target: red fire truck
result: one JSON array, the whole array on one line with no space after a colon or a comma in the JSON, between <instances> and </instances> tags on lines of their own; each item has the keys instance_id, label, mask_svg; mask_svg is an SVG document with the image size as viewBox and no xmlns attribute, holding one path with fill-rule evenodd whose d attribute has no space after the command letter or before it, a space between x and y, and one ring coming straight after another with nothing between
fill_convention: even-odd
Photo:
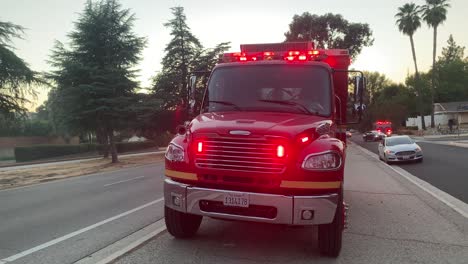
<instances>
[{"instance_id":1,"label":"red fire truck","mask_svg":"<svg viewBox=\"0 0 468 264\"><path fill-rule=\"evenodd\" d=\"M383 133L388 136L391 136L393 132L392 127L392 122L383 120L385 121L376 121L374 124L374 129L379 132Z\"/></svg>"},{"instance_id":2,"label":"red fire truck","mask_svg":"<svg viewBox=\"0 0 468 264\"><path fill-rule=\"evenodd\" d=\"M322 254L335 257L339 255L342 241L342 233L346 223L346 205L343 200L343 187L346 152L346 124L351 123L348 106L361 105L364 84L362 72L349 71L350 57L347 50L329 49L315 49L312 42L295 43L251 44L241 46L241 52L224 54L220 63L212 70L199 113L193 120L178 128L178 134L171 142L166 150L164 191L165 201L165 220L168 232L177 238L191 237L196 233L204 216L213 218L299 226L318 225L319 250ZM354 74L358 76L354 91L348 95L349 78ZM197 79L194 75L190 79L191 100L190 105L194 103L194 89ZM354 120L360 120L361 112L354 111Z\"/></svg>"}]
</instances>

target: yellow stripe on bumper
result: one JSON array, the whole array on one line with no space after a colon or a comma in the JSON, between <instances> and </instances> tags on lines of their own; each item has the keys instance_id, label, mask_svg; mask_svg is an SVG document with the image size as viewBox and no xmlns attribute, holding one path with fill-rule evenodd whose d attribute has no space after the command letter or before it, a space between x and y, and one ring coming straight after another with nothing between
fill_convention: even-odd
<instances>
[{"instance_id":1,"label":"yellow stripe on bumper","mask_svg":"<svg viewBox=\"0 0 468 264\"><path fill-rule=\"evenodd\" d=\"M180 179L191 180L196 180L198 179L196 174L194 173L190 173L177 171L171 170L166 169L165 171L165 175L168 177L176 178Z\"/></svg>"},{"instance_id":2,"label":"yellow stripe on bumper","mask_svg":"<svg viewBox=\"0 0 468 264\"><path fill-rule=\"evenodd\" d=\"M286 188L290 188L311 189L336 189L340 188L341 184L341 181L329 182L317 182L297 181L282 181L280 185L280 187Z\"/></svg>"}]
</instances>

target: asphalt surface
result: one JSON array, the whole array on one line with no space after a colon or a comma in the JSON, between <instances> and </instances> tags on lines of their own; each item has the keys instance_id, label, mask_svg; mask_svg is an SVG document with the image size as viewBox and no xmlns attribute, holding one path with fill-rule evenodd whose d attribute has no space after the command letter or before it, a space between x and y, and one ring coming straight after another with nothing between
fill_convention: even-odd
<instances>
[{"instance_id":1,"label":"asphalt surface","mask_svg":"<svg viewBox=\"0 0 468 264\"><path fill-rule=\"evenodd\" d=\"M433 144L428 141L416 142L423 150L424 161L421 163L412 163L414 162L393 164L392 166L398 166L417 177L429 183L439 189L457 198L468 204L468 148L438 144L434 144L441 140L437 139ZM373 152L378 154L378 142L364 142L360 133L352 136L352 141Z\"/></svg>"},{"instance_id":2,"label":"asphalt surface","mask_svg":"<svg viewBox=\"0 0 468 264\"><path fill-rule=\"evenodd\" d=\"M120 259L116 263L326 263L465 263L468 258L468 221L434 198L426 197L427 193L402 180L392 169L363 153L354 146L350 146L346 166L345 199L350 205L350 228L345 231L342 254L337 260L324 258L319 255L316 242L317 228L296 228L281 226L232 222L205 219L197 237L186 240L176 240L165 231ZM20 188L0 191L0 264L9 263L75 263L163 218L163 162L152 165L75 178ZM9 262L13 256L22 256Z\"/></svg>"},{"instance_id":3,"label":"asphalt surface","mask_svg":"<svg viewBox=\"0 0 468 264\"><path fill-rule=\"evenodd\" d=\"M466 264L468 259L468 224L465 218L447 216L444 212L446 206L438 203L434 197L423 198L428 194L405 180L389 167L359 150L352 145L349 149L345 172L345 199L350 206L350 227L345 231L342 250L338 259L324 258L319 255L317 245L317 228L302 228L263 224L222 221L205 218L197 235L193 239L179 240L164 232L147 243L117 260L115 264L184 263L221 263L225 264L236 263L276 263L280 264L325 263L447 263Z\"/></svg>"},{"instance_id":4,"label":"asphalt surface","mask_svg":"<svg viewBox=\"0 0 468 264\"><path fill-rule=\"evenodd\" d=\"M113 172L79 177L21 188L0 191L0 263L9 257L90 226L156 200L162 198L163 163L159 162L154 165L145 166ZM12 263L72 263L144 227L162 218L163 214L163 200L146 207L55 244L20 258Z\"/></svg>"}]
</instances>

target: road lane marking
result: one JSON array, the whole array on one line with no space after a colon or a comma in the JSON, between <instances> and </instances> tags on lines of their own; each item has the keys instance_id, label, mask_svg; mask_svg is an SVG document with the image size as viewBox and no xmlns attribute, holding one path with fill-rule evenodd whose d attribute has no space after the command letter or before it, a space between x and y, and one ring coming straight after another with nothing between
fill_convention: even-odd
<instances>
[{"instance_id":1,"label":"road lane marking","mask_svg":"<svg viewBox=\"0 0 468 264\"><path fill-rule=\"evenodd\" d=\"M394 167L384 162L382 162L383 165L388 167L398 174L417 186L437 199L466 218L468 218L468 204L435 187L429 183L419 178L408 172L400 167ZM361 146L356 143L354 143L361 151L365 153L369 156L376 159L380 162L378 155L368 150Z\"/></svg>"},{"instance_id":2,"label":"road lane marking","mask_svg":"<svg viewBox=\"0 0 468 264\"><path fill-rule=\"evenodd\" d=\"M103 187L106 187L121 183L132 181L138 179L144 178L146 176L141 176L137 177L125 180L119 181L112 183L103 185L105 186Z\"/></svg>"},{"instance_id":3,"label":"road lane marking","mask_svg":"<svg viewBox=\"0 0 468 264\"><path fill-rule=\"evenodd\" d=\"M160 202L164 200L164 197L160 198L130 210L120 214L104 220L89 226L78 230L61 237L52 240L32 248L11 256L7 258L0 260L0 263L4 263L11 262L31 254L61 242L78 235L110 222L118 219L155 204Z\"/></svg>"}]
</instances>

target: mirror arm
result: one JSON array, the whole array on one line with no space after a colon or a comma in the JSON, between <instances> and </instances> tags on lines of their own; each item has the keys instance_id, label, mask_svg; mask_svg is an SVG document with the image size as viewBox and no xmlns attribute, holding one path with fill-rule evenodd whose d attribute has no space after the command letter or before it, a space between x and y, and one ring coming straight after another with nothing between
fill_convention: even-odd
<instances>
[{"instance_id":1,"label":"mirror arm","mask_svg":"<svg viewBox=\"0 0 468 264\"><path fill-rule=\"evenodd\" d=\"M337 116L339 116L339 120L337 117L337 123L341 125L342 123L342 115L341 100L339 97L340 96L335 95L335 99L338 100L338 112Z\"/></svg>"}]
</instances>

